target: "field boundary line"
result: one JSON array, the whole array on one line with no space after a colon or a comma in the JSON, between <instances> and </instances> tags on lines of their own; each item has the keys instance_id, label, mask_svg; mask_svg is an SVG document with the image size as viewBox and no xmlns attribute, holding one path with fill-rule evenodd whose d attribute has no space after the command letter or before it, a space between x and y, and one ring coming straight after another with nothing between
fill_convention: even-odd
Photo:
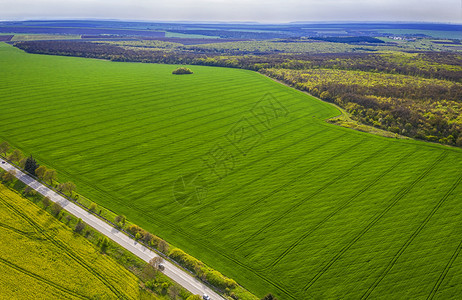
<instances>
[{"instance_id":1,"label":"field boundary line","mask_svg":"<svg viewBox=\"0 0 462 300\"><path fill-rule=\"evenodd\" d=\"M442 283L445 279L454 262L458 257L462 249L462 241L461 241L452 255L450 259L443 270L434 286L433 287L426 299L429 300L434 298Z\"/></svg>"},{"instance_id":2,"label":"field boundary line","mask_svg":"<svg viewBox=\"0 0 462 300\"><path fill-rule=\"evenodd\" d=\"M177 167L181 167L181 165L197 160L199 160L203 157L205 153L201 154L193 157L169 167L163 169L147 175L143 177L137 179L136 181L142 181L153 177L154 174L164 173L164 172ZM267 132L271 132L275 128L282 127L286 125L291 122L294 122L303 118L307 117L307 115L304 115L298 118L292 119L285 123L279 124L269 129L262 130L258 133L252 135L249 137L253 137ZM148 192L144 193L144 197L145 196L152 194L166 187L171 186L172 182L168 180L168 182ZM223 138L220 136L209 140L206 142L211 142ZM123 189L131 185L133 183L130 182L125 185L119 188ZM207 166L195 171L196 172L200 172L207 169ZM257 148L262 145L267 143L269 140L265 140L262 144L257 145L255 148ZM186 150L182 149L174 153L175 154L180 153ZM165 154L163 157L168 157L174 154ZM288 132L285 132L283 135L291 133L292 131ZM138 165L132 166L137 168ZM141 166L145 164L140 164Z\"/></svg>"},{"instance_id":3,"label":"field boundary line","mask_svg":"<svg viewBox=\"0 0 462 300\"><path fill-rule=\"evenodd\" d=\"M143 152L137 153L137 155L147 154L158 149L161 149L173 144L196 137L189 135L191 136L184 137L178 140L172 141L162 145L160 145L153 149L147 150ZM243 113L237 113L235 114L210 121L204 123L198 124L192 127L188 127L185 131L206 125L210 123L240 115ZM126 140L143 135L150 132L145 132L135 135L131 135L128 139L124 138L118 139L118 140L99 145L98 147L109 145L117 142ZM236 121L232 121L232 122L222 125L206 131L202 131L201 134L206 134L211 132L216 131L236 123ZM212 138L208 140L200 142L193 146L195 149L195 147L204 145L205 143L212 142L218 138ZM104 153L106 155L116 153L123 149L127 147L121 147ZM152 131L153 132L166 128L170 128L173 126L177 125L177 124L165 126ZM137 168L145 164L139 164L133 165L133 168ZM98 167L104 167L112 164L104 164ZM204 118L204 115L199 117L191 120L199 119ZM186 151L184 148L176 152ZM91 147L82 151L87 151L91 149ZM90 158L98 156L102 154L98 154L91 157ZM69 155L73 155L79 152L74 152ZM215 114L223 113L224 112L219 112ZM137 128L144 126L145 125L141 125ZM168 157L169 155L163 155ZM293 121L298 120L297 118ZM219 136L222 137L221 133ZM269 131L266 130L262 132ZM188 122L184 122L183 124Z\"/></svg>"},{"instance_id":4,"label":"field boundary line","mask_svg":"<svg viewBox=\"0 0 462 300\"><path fill-rule=\"evenodd\" d=\"M94 103L93 98L84 102L80 102L79 106L84 106L87 104ZM96 95L102 95L101 99L111 99L111 96L104 95L104 91L102 88L102 92ZM106 107L108 104L98 104L91 107L93 108ZM147 94L144 93L139 93L133 94L132 92L131 96L142 96ZM27 100L22 101L11 101L16 104L20 104L24 102L30 102ZM141 104L149 102L152 102L152 99L144 101L137 103ZM43 107L43 105L37 105L31 108L33 109ZM39 94L34 94L37 96L44 95L42 96L47 96L47 93L41 93ZM159 103L168 103L170 102L168 98L166 100ZM129 107L126 105L120 106L117 109ZM172 94L164 93L160 95L172 96ZM61 115L59 112L54 114L50 115L50 117L57 115ZM199 89L199 91L208 91L205 87L204 89ZM176 107L176 105L168 106L162 108ZM32 120L38 119L41 117L36 117L29 119ZM194 103L194 101L182 102L184 103ZM218 91L226 90L226 88L222 89L218 89ZM63 118L59 118L59 120L66 119L64 116ZM176 95L182 95L179 93L173 93ZM126 85L125 88L121 88L121 90L126 90ZM33 113L28 113L27 115L33 115ZM138 85L133 87L139 87L139 83ZM79 117L79 114L74 115ZM76 94L75 92L70 95ZM46 112L46 109L42 110ZM40 123L34 123L39 125ZM135 99L135 98L134 97L131 99ZM137 99L141 99L138 97ZM196 93L199 94L201 93ZM247 93L250 94L252 93Z\"/></svg>"},{"instance_id":5,"label":"field boundary line","mask_svg":"<svg viewBox=\"0 0 462 300\"><path fill-rule=\"evenodd\" d=\"M234 189L223 196L219 198L220 201L232 195L235 191L239 190L248 185L256 182L267 176L269 174L280 169L282 165L278 165L278 166L267 172L255 179L247 182L244 184ZM318 145L299 155L292 159L288 160L282 164L283 166L289 164L293 163L295 161L311 152L316 150L332 141L330 140L322 144ZM322 133L322 130L321 130L307 137L303 137L302 139L295 142L289 145L279 149L278 151L264 157L267 158L273 154L286 149L304 141L307 139ZM177 221L181 221L190 216L207 207L213 203L207 203L196 209L196 210L181 218ZM248 208L260 201L258 200L248 205L247 205L245 209L241 209L241 211L236 213L228 219L232 219ZM236 173L257 162L256 160L242 167L237 170L233 171L230 175ZM224 224L218 225L213 228L206 234L208 235L212 233ZM258 161L259 162L263 160L261 157ZM303 128L305 125L303 126L299 128ZM339 138L342 136L340 134ZM214 204L218 202L213 202Z\"/></svg>"},{"instance_id":6,"label":"field boundary line","mask_svg":"<svg viewBox=\"0 0 462 300\"><path fill-rule=\"evenodd\" d=\"M14 232L20 235L22 235L26 237L27 238L34 240L46 240L46 238L36 237L32 237L32 235L36 235L38 232L36 231L26 232L6 224L0 222L0 227L1 227Z\"/></svg>"},{"instance_id":7,"label":"field boundary line","mask_svg":"<svg viewBox=\"0 0 462 300\"><path fill-rule=\"evenodd\" d=\"M82 258L77 254L72 251L67 245L57 238L56 238L51 235L43 228L31 218L12 205L12 204L5 200L0 198L2 202L21 218L27 222L33 227L56 247L62 250L73 260L96 277L100 281L119 298L123 298L124 294L120 291L114 286L102 275L98 271L94 269ZM8 198L1 190L0 194Z\"/></svg>"},{"instance_id":8,"label":"field boundary line","mask_svg":"<svg viewBox=\"0 0 462 300\"><path fill-rule=\"evenodd\" d=\"M113 200L119 203L123 202L117 195L113 194L113 191L106 191L101 189L101 187L97 187L94 183L82 178L81 173L78 177L78 181L82 182L87 186L101 194L111 196ZM147 193L144 194L144 196L151 194L159 190L167 187L171 185L171 182L168 182ZM175 167L181 166L181 164L201 158L204 155L199 155L184 162L178 163ZM138 181L150 178L154 175L153 174L149 174L144 177L136 180ZM132 183L131 181L123 186L118 189L123 189L131 185ZM298 120L306 117L305 115L295 119L291 119L290 122ZM65 170L60 171L66 175L66 176L70 177L70 174ZM164 169L154 174L161 173L168 169ZM281 124L274 126L277 127L281 126L288 123L283 123L285 124ZM282 136L291 133L292 131L284 133ZM265 132L273 129L267 129L261 132ZM53 167L54 167L54 164L48 164ZM132 206L132 208L136 208L136 206ZM156 216L161 217L160 214ZM209 140L213 141L214 139ZM301 128L304 126L300 127ZM182 151L177 151L180 152ZM169 155L164 155L167 156Z\"/></svg>"},{"instance_id":9,"label":"field boundary line","mask_svg":"<svg viewBox=\"0 0 462 300\"><path fill-rule=\"evenodd\" d=\"M82 126L79 128L84 128L97 125L119 120L119 117L107 120L95 122L94 123ZM210 109L219 108L223 106L219 104L219 105L214 106L207 109L197 110L176 116L173 117L175 118L181 117ZM191 100L193 101L186 102L187 104L191 103L194 105L181 109L175 110L175 112L181 111L187 109L192 109L197 108L197 101ZM141 119L136 119L126 123L127 124L137 123L141 120L147 120L151 118L153 113L150 115ZM152 124L161 123L172 118L171 115L169 118L165 118ZM56 119L53 119L53 121L60 120L64 120L70 118L68 116ZM100 105L96 105L91 107L103 107L108 104L102 104ZM32 127L37 124L43 124L43 122L39 122L37 123L27 125ZM82 142L86 142L94 140L99 138L100 137L92 138ZM125 129L112 133L115 134L122 132L124 132L128 129ZM85 133L88 134L100 131L99 129ZM204 99L204 103L200 106L206 106L208 101ZM53 143L62 139L55 139L48 142ZM69 130L67 129L55 132L56 133L65 132ZM141 102L140 104L147 102L152 102L152 99ZM13 129L19 129L28 126L20 126ZM130 128L131 131L141 126L134 126L136 127ZM168 108L175 107L178 105L173 105L165 107ZM68 139L78 135L67 136ZM32 132L35 132L42 129L32 130ZM162 102L169 103L168 99ZM230 100L229 106L234 103ZM87 103L92 103L95 101L91 100ZM39 119L44 117L36 117L35 119ZM244 107L247 105L243 105L239 107ZM250 95L252 93L247 93ZM62 115L58 113L57 115ZM89 148L85 150L92 149ZM177 106L184 104L183 103ZM76 154L75 153L70 154Z\"/></svg>"},{"instance_id":10,"label":"field boundary line","mask_svg":"<svg viewBox=\"0 0 462 300\"><path fill-rule=\"evenodd\" d=\"M342 203L337 209L332 212L322 220L314 227L303 235L295 242L289 247L277 258L269 265L261 270L265 270L276 265L289 253L297 246L307 237L309 236L320 227L336 214L342 210L358 197L366 191L386 175L396 168L399 164L417 151L417 149L413 150L415 151L411 151L402 157L394 164L389 168L383 172L373 180L370 182L362 189L354 195L348 200Z\"/></svg>"},{"instance_id":11,"label":"field boundary line","mask_svg":"<svg viewBox=\"0 0 462 300\"><path fill-rule=\"evenodd\" d=\"M415 231L413 232L409 238L405 243L394 256L392 260L388 264L376 280L368 289L363 295L360 299L367 299L371 294L374 290L386 276L409 246L419 234L428 223L433 216L439 209L444 203L454 190L455 190L462 180L462 175L460 175L456 181L440 200L439 200L437 204L430 212L425 218Z\"/></svg>"},{"instance_id":12,"label":"field boundary line","mask_svg":"<svg viewBox=\"0 0 462 300\"><path fill-rule=\"evenodd\" d=\"M198 110L193 110L198 107L196 104L186 108L187 109L192 109L193 111L175 116L167 117L161 120L157 120L149 125L160 123L163 123L167 120L174 118L179 118L199 112L208 111L209 109L213 109L222 107L224 105L217 105L206 109ZM84 125L79 127L79 129L90 127L97 125L120 120L120 117L116 117L106 120L98 121L91 124ZM142 121L151 119L157 113L150 112L148 116L142 118L138 118L125 123L123 125L130 124L136 124ZM120 133L125 132L128 130L132 131L144 126L146 125L140 125L128 129L126 128L122 130L111 132L112 135L116 135ZM80 142L85 143L96 140L101 139L100 135L85 140ZM14 130L29 126L33 126L37 124L43 124L43 122L37 122L39 123L30 124L22 126L17 127L12 130ZM68 154L73 155L83 151L87 151L95 147L88 147L88 148L74 152ZM86 135L90 135L94 133L100 132L100 129L96 129L85 133ZM148 132L157 132L158 130L171 127L171 125L168 125ZM63 140L59 138L47 142L51 144ZM60 131L55 131L54 134L57 134L69 131L69 129L64 129ZM130 135L130 139L147 133L143 132L135 135ZM83 134L76 134L65 137L68 139L82 135ZM200 116L192 119L187 120L186 122L193 121L197 119L204 118L204 116ZM236 112L236 114L218 119L219 120L241 114ZM64 119L63 120L70 118L68 117L64 117L57 119L53 119L53 121ZM210 114L206 116L223 113L223 111ZM31 130L30 132L36 132L43 129L43 128L35 130ZM102 144L98 147L109 144L114 143L112 142L108 143ZM182 111L184 109L179 109L174 112ZM115 126L111 127L120 127L120 123ZM227 111L233 110L232 107L226 110ZM199 107L208 105L205 103ZM191 101L193 104L198 102ZM148 100L145 102L149 102L153 100ZM172 105L173 108L176 105ZM120 139L119 141L124 139Z\"/></svg>"},{"instance_id":13,"label":"field boundary line","mask_svg":"<svg viewBox=\"0 0 462 300\"><path fill-rule=\"evenodd\" d=\"M286 215L290 213L294 209L298 207L304 203L310 198L325 189L334 182L349 172L362 163L366 161L366 159L364 159L359 162L335 178L325 185L314 192L307 198L305 198L298 202L294 205L290 207L286 210L280 215L276 218L267 223L258 230L252 234L248 236L245 240L239 243L233 250L237 250L250 240L259 235L263 231L276 223ZM306 172L294 179L290 181L286 184L280 189L274 190L270 193L270 197L284 188L290 184L297 181L298 179L302 178L308 174L320 165L322 165L326 162L339 157L346 153L350 152L353 149L362 143L365 140L363 139L358 142L348 147L344 150L339 152L313 167ZM384 151L387 147L382 147L378 152Z\"/></svg>"},{"instance_id":14,"label":"field boundary line","mask_svg":"<svg viewBox=\"0 0 462 300\"><path fill-rule=\"evenodd\" d=\"M86 296L78 293L67 288L59 285L39 275L25 269L1 257L0 258L0 263L2 263L7 266L19 272L35 279L66 293L78 298L83 299L88 299L90 298Z\"/></svg>"},{"instance_id":15,"label":"field boundary line","mask_svg":"<svg viewBox=\"0 0 462 300\"><path fill-rule=\"evenodd\" d=\"M322 268L304 287L304 291L307 291L329 268L365 234L390 210L419 182L443 160L448 154L445 150L437 157L431 165L414 180L411 184L406 187L402 188L392 199L390 203L382 212L378 213L366 227L362 230L346 245L325 265Z\"/></svg>"}]
</instances>

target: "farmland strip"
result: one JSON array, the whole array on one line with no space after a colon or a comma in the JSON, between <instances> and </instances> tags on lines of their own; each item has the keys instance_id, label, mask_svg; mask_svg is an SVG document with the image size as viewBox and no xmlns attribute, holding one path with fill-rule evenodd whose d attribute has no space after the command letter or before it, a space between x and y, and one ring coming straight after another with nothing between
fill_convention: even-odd
<instances>
[{"instance_id":1,"label":"farmland strip","mask_svg":"<svg viewBox=\"0 0 462 300\"><path fill-rule=\"evenodd\" d=\"M390 271L396 263L400 257L423 229L428 223L433 216L439 209L460 183L462 180L462 174L446 193L439 201L436 205L430 212L423 221L418 227L412 234L406 242L399 250L394 256L393 258L375 281L362 296L361 299L367 299L384 278Z\"/></svg>"},{"instance_id":2,"label":"farmland strip","mask_svg":"<svg viewBox=\"0 0 462 300\"><path fill-rule=\"evenodd\" d=\"M238 217L259 203L277 193L287 186L296 181L300 178L305 176L327 161L331 157L313 166L304 173L298 176L285 184L280 186L276 189L271 192L247 205L239 211L234 214L227 219L222 221L210 230L206 235L211 235L211 234L225 225L230 221ZM333 141L341 138L347 134L344 134L337 137L330 139L323 143L315 145L315 147L309 149L305 152L302 152L302 154L285 161L268 172L257 178L244 184L244 185L237 187L229 192L223 197L219 199L222 200L232 195L237 191L262 179L269 175L278 170L283 166L287 166L318 149L322 148ZM305 140L305 138L297 142L297 143ZM204 209L202 207L197 210Z\"/></svg>"},{"instance_id":3,"label":"farmland strip","mask_svg":"<svg viewBox=\"0 0 462 300\"><path fill-rule=\"evenodd\" d=\"M341 250L304 286L304 290L307 291L328 269L346 252L366 233L393 207L419 182L445 158L449 154L446 152L442 152L428 168L418 177L409 185L398 192L393 198L390 204L381 212L376 216L373 219L368 225L345 246Z\"/></svg>"},{"instance_id":4,"label":"farmland strip","mask_svg":"<svg viewBox=\"0 0 462 300\"><path fill-rule=\"evenodd\" d=\"M266 229L272 226L291 212L296 208L300 206L313 197L330 186L331 185L349 173L355 168L359 166L374 156L388 148L388 144L387 144L351 167L321 187L311 194L287 209L280 215L263 226L257 231L249 236L249 237L239 244L234 248L236 250L243 246L245 243L254 238ZM338 157L350 151L365 140L361 140L361 141L351 146L345 150L336 155L335 157Z\"/></svg>"},{"instance_id":5,"label":"farmland strip","mask_svg":"<svg viewBox=\"0 0 462 300\"><path fill-rule=\"evenodd\" d=\"M389 168L377 176L362 189L359 191L352 197L346 201L343 202L338 208L333 211L315 226L307 232L300 237L293 243L267 267L260 269L263 271L278 264L281 260L297 246L306 238L319 228L334 216L341 211L346 207L353 201L376 183L386 175L392 171L404 161L417 151L417 148L404 155L394 164Z\"/></svg>"},{"instance_id":6,"label":"farmland strip","mask_svg":"<svg viewBox=\"0 0 462 300\"><path fill-rule=\"evenodd\" d=\"M64 287L47 279L25 269L15 264L0 257L0 263L2 263L7 266L19 272L35 279L66 293L78 298L83 299L90 299L86 296L78 293L74 291Z\"/></svg>"},{"instance_id":7,"label":"farmland strip","mask_svg":"<svg viewBox=\"0 0 462 300\"><path fill-rule=\"evenodd\" d=\"M98 279L110 290L119 298L123 298L123 293L121 292L115 287L102 275L98 271L94 269L90 266L81 258L76 254L64 243L54 237L45 230L37 223L33 219L29 217L11 204L7 202L3 197L8 197L0 190L0 194L0 195L4 196L0 197L0 201L4 203L10 210L23 219L33 227L54 245L60 249L64 252L72 259L92 274Z\"/></svg>"},{"instance_id":8,"label":"farmland strip","mask_svg":"<svg viewBox=\"0 0 462 300\"><path fill-rule=\"evenodd\" d=\"M433 287L430 293L427 297L428 300L433 299L438 291L441 285L445 279L454 262L458 257L462 249L462 241L461 241L448 262L439 277L437 281Z\"/></svg>"}]
</instances>

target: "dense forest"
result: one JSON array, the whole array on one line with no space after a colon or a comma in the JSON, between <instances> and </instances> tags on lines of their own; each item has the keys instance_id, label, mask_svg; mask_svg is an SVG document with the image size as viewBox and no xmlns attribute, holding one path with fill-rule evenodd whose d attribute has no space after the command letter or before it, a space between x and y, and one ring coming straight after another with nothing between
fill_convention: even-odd
<instances>
[{"instance_id":1,"label":"dense forest","mask_svg":"<svg viewBox=\"0 0 462 300\"><path fill-rule=\"evenodd\" d=\"M17 42L17 47L31 53L75 56L106 59L114 61L125 61L159 63L208 65L248 69L258 71L268 76L282 81L298 89L306 91L327 101L334 102L348 111L354 119L366 124L410 137L452 145L462 146L462 55L455 53L433 52L409 53L402 52L384 53L335 53L322 54L300 53L243 53L223 54L212 47L189 46L184 46L180 44L157 42L154 47L144 44L129 47L105 43L53 41Z\"/></svg>"}]
</instances>

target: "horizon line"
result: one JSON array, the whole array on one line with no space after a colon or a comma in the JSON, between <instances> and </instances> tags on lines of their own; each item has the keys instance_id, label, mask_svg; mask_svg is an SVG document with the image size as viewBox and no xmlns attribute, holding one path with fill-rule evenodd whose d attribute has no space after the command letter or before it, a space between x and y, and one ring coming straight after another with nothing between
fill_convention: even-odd
<instances>
[{"instance_id":1,"label":"horizon line","mask_svg":"<svg viewBox=\"0 0 462 300\"><path fill-rule=\"evenodd\" d=\"M400 20L402 21L377 21L371 20L363 21L357 20L353 21L349 20L340 20L318 21L301 20L295 21L268 22L256 21L221 21L191 20L159 20L137 19L100 18L87 18L84 17L80 18L53 18L13 19L0 19L0 22L24 22L57 21L98 21L107 22L111 21L124 22L153 23L194 23L201 24L205 23L212 24L248 24L261 25L276 24L280 25L289 24L385 24L390 24L392 23L397 24L437 24L458 25L462 25L462 22L422 21Z\"/></svg>"}]
</instances>

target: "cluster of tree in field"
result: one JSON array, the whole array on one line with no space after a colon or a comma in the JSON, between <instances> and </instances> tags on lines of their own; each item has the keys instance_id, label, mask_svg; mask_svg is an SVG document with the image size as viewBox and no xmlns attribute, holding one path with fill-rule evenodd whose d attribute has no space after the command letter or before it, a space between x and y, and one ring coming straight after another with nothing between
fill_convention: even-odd
<instances>
[{"instance_id":1,"label":"cluster of tree in field","mask_svg":"<svg viewBox=\"0 0 462 300\"><path fill-rule=\"evenodd\" d=\"M59 55L66 55L108 59L116 61L125 61L218 66L255 70L326 100L336 103L350 112L356 120L366 124L411 137L453 145L462 146L462 119L461 115L462 91L462 54L443 52L369 54L365 53L315 54L299 54L225 55L212 51L208 52L204 47L200 52L195 48L178 48L168 51L125 48L109 44L58 41L18 42L16 46L29 52Z\"/></svg>"},{"instance_id":2,"label":"cluster of tree in field","mask_svg":"<svg viewBox=\"0 0 462 300\"><path fill-rule=\"evenodd\" d=\"M177 75L193 74L193 71L190 69L185 67L181 67L179 68L178 68L172 71L172 74Z\"/></svg>"}]
</instances>

